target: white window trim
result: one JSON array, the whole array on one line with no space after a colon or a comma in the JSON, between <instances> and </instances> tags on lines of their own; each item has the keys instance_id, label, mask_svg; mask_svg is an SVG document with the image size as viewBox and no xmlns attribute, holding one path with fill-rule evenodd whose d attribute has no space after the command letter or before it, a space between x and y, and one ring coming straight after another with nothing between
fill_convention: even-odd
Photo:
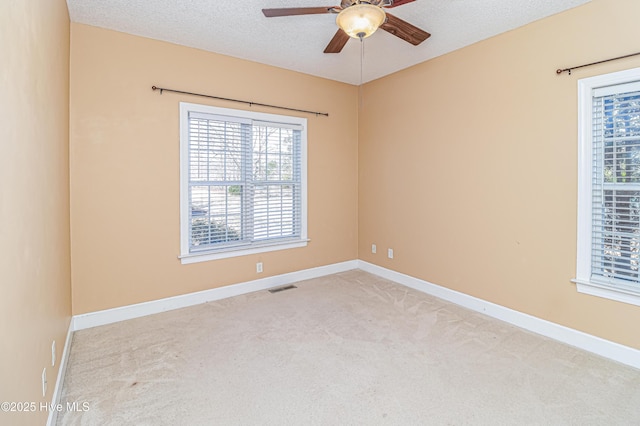
<instances>
[{"instance_id":1,"label":"white window trim","mask_svg":"<svg viewBox=\"0 0 640 426\"><path fill-rule=\"evenodd\" d=\"M178 257L182 264L188 264L273 251L305 247L309 241L307 233L307 126L307 119L305 118L224 108L181 102L180 107L180 227L181 253ZM188 189L189 179L188 172L189 144L189 135L188 116L189 112L197 112L267 122L302 126L300 151L301 165L301 234L300 238L277 241L269 241L265 243L215 249L193 253L189 251L189 210Z\"/></svg>"},{"instance_id":2,"label":"white window trim","mask_svg":"<svg viewBox=\"0 0 640 426\"><path fill-rule=\"evenodd\" d=\"M572 281L576 284L578 292L640 306L640 294L610 287L591 279L592 211L592 151L593 143L592 138L593 90L599 88L627 83L633 81L640 80L640 67L627 70L578 80L578 201L576 277Z\"/></svg>"}]
</instances>

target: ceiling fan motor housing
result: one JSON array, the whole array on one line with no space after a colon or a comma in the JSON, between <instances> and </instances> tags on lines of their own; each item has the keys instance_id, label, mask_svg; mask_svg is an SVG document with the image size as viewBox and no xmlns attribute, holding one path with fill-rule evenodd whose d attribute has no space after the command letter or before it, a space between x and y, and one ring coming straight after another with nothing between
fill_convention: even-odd
<instances>
[{"instance_id":1,"label":"ceiling fan motor housing","mask_svg":"<svg viewBox=\"0 0 640 426\"><path fill-rule=\"evenodd\" d=\"M390 5L392 2L392 0L342 0L341 4L341 8L344 9L350 6L358 4L368 4L381 7Z\"/></svg>"}]
</instances>

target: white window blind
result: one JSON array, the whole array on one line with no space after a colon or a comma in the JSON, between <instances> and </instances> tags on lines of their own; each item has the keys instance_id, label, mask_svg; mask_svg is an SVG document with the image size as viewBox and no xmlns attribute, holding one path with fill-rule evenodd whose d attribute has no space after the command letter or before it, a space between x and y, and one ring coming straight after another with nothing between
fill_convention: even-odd
<instances>
[{"instance_id":1,"label":"white window blind","mask_svg":"<svg viewBox=\"0 0 640 426\"><path fill-rule=\"evenodd\" d=\"M190 112L188 122L189 128L189 195L190 217L189 224L190 252L214 247L235 245L244 243L248 238L246 231L249 222L245 212L248 201L247 164L246 146L251 137L251 122L216 116Z\"/></svg>"},{"instance_id":2,"label":"white window blind","mask_svg":"<svg viewBox=\"0 0 640 426\"><path fill-rule=\"evenodd\" d=\"M592 188L592 239L591 270L592 280L616 288L640 293L640 114L640 85L636 83L596 89L593 93L592 141L593 145Z\"/></svg>"},{"instance_id":3,"label":"white window blind","mask_svg":"<svg viewBox=\"0 0 640 426\"><path fill-rule=\"evenodd\" d=\"M253 226L250 232L254 241L290 237L299 237L301 232L301 215L300 142L301 133L300 129L284 127L274 123L254 123L252 147L250 154L251 161L252 185L251 209L253 210Z\"/></svg>"},{"instance_id":4,"label":"white window blind","mask_svg":"<svg viewBox=\"0 0 640 426\"><path fill-rule=\"evenodd\" d=\"M306 222L305 137L302 119L296 119L286 122L287 117L208 107L182 104L182 144L182 234L182 257L212 253L248 254L247 249L278 246L298 242L306 243ZM208 111L236 113L240 116L209 113ZM278 120L267 120L272 117Z\"/></svg>"}]
</instances>

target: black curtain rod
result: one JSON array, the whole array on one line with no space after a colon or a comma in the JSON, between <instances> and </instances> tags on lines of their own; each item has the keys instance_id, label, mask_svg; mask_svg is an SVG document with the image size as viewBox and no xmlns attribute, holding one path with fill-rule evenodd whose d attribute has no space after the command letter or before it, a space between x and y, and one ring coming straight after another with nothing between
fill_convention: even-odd
<instances>
[{"instance_id":1,"label":"black curtain rod","mask_svg":"<svg viewBox=\"0 0 640 426\"><path fill-rule=\"evenodd\" d=\"M177 90L152 86L152 90L160 90L160 95L164 91L183 94L202 97L247 104L251 106L255 105L260 106L285 110L313 114L317 116L324 116L328 117L330 115L327 113L318 112L299 109L285 107L255 102L240 100L209 95L196 93Z\"/></svg>"},{"instance_id":2,"label":"black curtain rod","mask_svg":"<svg viewBox=\"0 0 640 426\"><path fill-rule=\"evenodd\" d=\"M572 67L563 69L557 69L556 72L559 75L563 73L564 72L568 72L568 75L571 75L572 70L575 69L586 67L599 64L630 57L640 55L640 51L636 53L631 54L613 58L600 61L586 64Z\"/></svg>"}]
</instances>

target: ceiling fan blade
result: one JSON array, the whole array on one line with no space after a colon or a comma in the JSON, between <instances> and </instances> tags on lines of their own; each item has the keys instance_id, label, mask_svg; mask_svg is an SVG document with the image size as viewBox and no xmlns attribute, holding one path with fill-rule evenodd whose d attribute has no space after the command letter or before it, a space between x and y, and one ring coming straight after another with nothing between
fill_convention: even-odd
<instances>
[{"instance_id":1,"label":"ceiling fan blade","mask_svg":"<svg viewBox=\"0 0 640 426\"><path fill-rule=\"evenodd\" d=\"M343 48L349 39L350 38L342 29L338 29L338 30L334 36L325 49L323 53L340 53Z\"/></svg>"},{"instance_id":2,"label":"ceiling fan blade","mask_svg":"<svg viewBox=\"0 0 640 426\"><path fill-rule=\"evenodd\" d=\"M387 6L384 7L386 8L393 8L408 3L416 1L414 0L393 0L393 2L391 5Z\"/></svg>"},{"instance_id":3,"label":"ceiling fan blade","mask_svg":"<svg viewBox=\"0 0 640 426\"><path fill-rule=\"evenodd\" d=\"M292 8L282 8L262 9L263 14L267 17L277 17L288 16L303 15L316 14L335 13L336 6L329 6L327 7L314 7Z\"/></svg>"},{"instance_id":4,"label":"ceiling fan blade","mask_svg":"<svg viewBox=\"0 0 640 426\"><path fill-rule=\"evenodd\" d=\"M412 25L407 22L388 13L386 13L387 21L379 27L380 28L414 45L418 45L431 36L431 34Z\"/></svg>"}]
</instances>

